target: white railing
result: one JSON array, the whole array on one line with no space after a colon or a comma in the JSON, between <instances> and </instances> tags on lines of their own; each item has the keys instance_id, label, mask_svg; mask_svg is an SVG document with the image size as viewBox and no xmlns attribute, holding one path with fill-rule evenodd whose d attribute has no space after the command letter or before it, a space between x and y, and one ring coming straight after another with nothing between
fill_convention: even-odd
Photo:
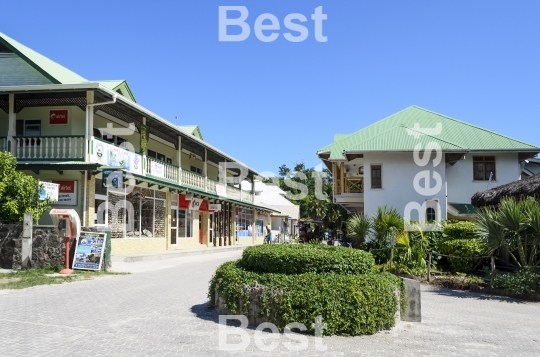
<instances>
[{"instance_id":1,"label":"white railing","mask_svg":"<svg viewBox=\"0 0 540 357\"><path fill-rule=\"evenodd\" d=\"M205 177L195 173L189 171L183 170L182 171L182 184L187 185L188 185L199 188L204 190L205 188Z\"/></svg>"},{"instance_id":2,"label":"white railing","mask_svg":"<svg viewBox=\"0 0 540 357\"><path fill-rule=\"evenodd\" d=\"M171 181L178 182L179 172L179 167L150 157L147 157L147 173L155 177L163 178Z\"/></svg>"},{"instance_id":3,"label":"white railing","mask_svg":"<svg viewBox=\"0 0 540 357\"><path fill-rule=\"evenodd\" d=\"M19 160L84 160L84 136L60 136L22 137L18 137L14 137L16 146L15 147L15 157Z\"/></svg>"},{"instance_id":4,"label":"white railing","mask_svg":"<svg viewBox=\"0 0 540 357\"><path fill-rule=\"evenodd\" d=\"M227 197L232 199L241 200L241 190L237 188L227 185L226 188Z\"/></svg>"},{"instance_id":5,"label":"white railing","mask_svg":"<svg viewBox=\"0 0 540 357\"><path fill-rule=\"evenodd\" d=\"M217 192L216 185L219 182L209 179L207 179L207 188L209 192L215 193Z\"/></svg>"},{"instance_id":6,"label":"white railing","mask_svg":"<svg viewBox=\"0 0 540 357\"><path fill-rule=\"evenodd\" d=\"M5 137L0 137L0 151L9 151L8 144L8 139Z\"/></svg>"},{"instance_id":7,"label":"white railing","mask_svg":"<svg viewBox=\"0 0 540 357\"><path fill-rule=\"evenodd\" d=\"M244 201L252 203L254 202L254 196L252 192L248 191L242 191L242 201Z\"/></svg>"}]
</instances>

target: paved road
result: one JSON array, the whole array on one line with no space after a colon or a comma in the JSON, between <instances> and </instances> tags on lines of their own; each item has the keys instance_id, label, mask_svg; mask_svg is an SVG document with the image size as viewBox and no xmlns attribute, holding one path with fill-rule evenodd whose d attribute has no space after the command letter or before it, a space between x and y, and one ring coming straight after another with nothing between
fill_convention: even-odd
<instances>
[{"instance_id":1,"label":"paved road","mask_svg":"<svg viewBox=\"0 0 540 357\"><path fill-rule=\"evenodd\" d=\"M262 351L255 343L255 331L217 324L218 317L206 304L207 283L216 266L222 262L238 257L242 252L229 252L152 262L132 263L116 263L115 269L134 271L131 275L105 277L90 281L34 288L21 291L0 292L0 357L21 356L239 356L446 356L540 356L540 304L447 290L423 288L423 322L418 324L404 323L394 330L380 333L376 335L351 338L341 337L326 337L321 340L327 351L318 351L314 336L307 339L307 350L294 352L288 350L285 344L291 340L281 337L277 348L271 352ZM230 352L219 349L218 326L228 333L247 332L250 343L244 352ZM241 342L241 336L228 335L227 343ZM268 344L271 334L263 333Z\"/></svg>"}]
</instances>

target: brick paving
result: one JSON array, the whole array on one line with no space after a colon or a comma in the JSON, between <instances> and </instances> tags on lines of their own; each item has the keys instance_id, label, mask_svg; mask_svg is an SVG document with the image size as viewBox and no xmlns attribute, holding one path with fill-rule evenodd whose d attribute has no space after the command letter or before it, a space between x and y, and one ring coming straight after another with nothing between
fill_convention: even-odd
<instances>
[{"instance_id":1,"label":"brick paving","mask_svg":"<svg viewBox=\"0 0 540 357\"><path fill-rule=\"evenodd\" d=\"M89 281L33 288L19 291L0 291L0 356L165 356L438 356L540 356L540 304L484 295L426 287L422 288L423 323L403 323L394 330L363 337L326 337L321 340L327 351L318 351L315 347L315 337L308 337L307 351L289 351L284 343L289 339L281 337L278 347L273 351L263 351L255 345L253 329L240 330L249 334L251 344L243 351L229 352L219 348L217 315L208 308L206 294L208 281L217 265L224 261L237 258L242 252L228 252L201 256L192 256L164 261L133 263L115 263L115 269L134 271L131 275L105 277ZM225 331L237 332L240 328L233 326L224 326ZM241 341L238 337L230 335L227 341L231 343ZM270 344L269 334L263 333L264 338Z\"/></svg>"}]
</instances>

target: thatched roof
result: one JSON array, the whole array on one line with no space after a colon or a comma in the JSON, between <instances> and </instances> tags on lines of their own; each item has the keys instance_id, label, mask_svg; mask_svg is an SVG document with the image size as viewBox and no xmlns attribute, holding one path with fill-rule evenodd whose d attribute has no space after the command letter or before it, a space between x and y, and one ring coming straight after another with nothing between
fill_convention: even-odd
<instances>
[{"instance_id":1,"label":"thatched roof","mask_svg":"<svg viewBox=\"0 0 540 357\"><path fill-rule=\"evenodd\" d=\"M479 207L497 205L503 197L527 197L540 196L540 173L522 180L512 182L508 184L502 185L486 191L476 193L471 197L471 202L474 206Z\"/></svg>"}]
</instances>

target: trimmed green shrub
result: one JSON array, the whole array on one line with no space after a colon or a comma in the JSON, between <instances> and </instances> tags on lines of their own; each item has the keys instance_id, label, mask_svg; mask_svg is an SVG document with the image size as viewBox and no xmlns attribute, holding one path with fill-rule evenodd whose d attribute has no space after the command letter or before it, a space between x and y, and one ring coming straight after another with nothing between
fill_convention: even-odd
<instances>
[{"instance_id":1,"label":"trimmed green shrub","mask_svg":"<svg viewBox=\"0 0 540 357\"><path fill-rule=\"evenodd\" d=\"M215 305L215 292L218 287L220 296L224 299L226 308L233 314L248 314L251 288L256 288L262 304L262 314L268 321L273 323L281 330L289 323L295 322L304 324L310 332L314 332L312 325L319 314L327 327L323 331L323 335L358 335L373 334L380 330L391 328L395 322L394 318L398 302L394 292L398 288L401 292L401 306L404 311L405 301L404 285L401 279L386 273L354 274L310 273L288 275L284 274L260 273L245 270L236 262L228 262L219 267L211 281L208 295L213 305Z\"/></svg>"},{"instance_id":2,"label":"trimmed green shrub","mask_svg":"<svg viewBox=\"0 0 540 357\"><path fill-rule=\"evenodd\" d=\"M495 288L506 289L517 294L527 294L540 293L540 275L529 269L522 269L514 274L506 274L502 275L498 273L492 274L492 286Z\"/></svg>"},{"instance_id":3,"label":"trimmed green shrub","mask_svg":"<svg viewBox=\"0 0 540 357\"><path fill-rule=\"evenodd\" d=\"M449 258L450 265L456 272L469 273L474 271L481 261L480 259L476 259L475 257L479 257L485 255L488 250L487 244L482 239L456 239L452 240L447 240L439 243L439 252L442 254L451 255L459 257L464 257L466 258ZM468 260L466 257L471 257Z\"/></svg>"},{"instance_id":4,"label":"trimmed green shrub","mask_svg":"<svg viewBox=\"0 0 540 357\"><path fill-rule=\"evenodd\" d=\"M446 240L465 239L475 238L475 233L477 229L477 225L474 223L466 221L459 221L459 222L447 224L448 225L443 226L442 231L444 235Z\"/></svg>"},{"instance_id":5,"label":"trimmed green shrub","mask_svg":"<svg viewBox=\"0 0 540 357\"><path fill-rule=\"evenodd\" d=\"M239 262L240 267L250 271L262 273L290 274L315 273L364 274L372 271L375 263L372 254L364 251L342 247L337 247L319 244L299 244L297 245L261 245L246 248Z\"/></svg>"}]
</instances>

